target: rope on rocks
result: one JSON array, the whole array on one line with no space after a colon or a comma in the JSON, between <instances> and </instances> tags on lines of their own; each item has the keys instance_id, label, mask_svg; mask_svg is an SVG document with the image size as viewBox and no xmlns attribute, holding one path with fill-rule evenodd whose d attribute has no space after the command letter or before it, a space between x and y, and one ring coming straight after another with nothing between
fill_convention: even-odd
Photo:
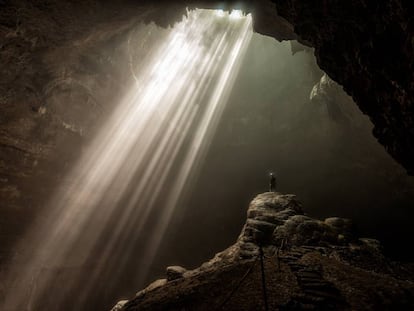
<instances>
[{"instance_id":1,"label":"rope on rocks","mask_svg":"<svg viewBox=\"0 0 414 311\"><path fill-rule=\"evenodd\" d=\"M256 258L253 263L247 270L243 276L237 284L226 298L220 305L218 309L218 310L222 310L227 303L237 291L250 273L254 267L259 258L260 258L261 268L261 274L262 286L265 311L269 311L267 292L264 264L264 254L262 246L259 246L259 254Z\"/></svg>"},{"instance_id":2,"label":"rope on rocks","mask_svg":"<svg viewBox=\"0 0 414 311\"><path fill-rule=\"evenodd\" d=\"M263 247L260 244L259 248L260 256L261 268L262 282L263 296L265 308L265 311L268 311L269 309L268 304L267 293L265 276L264 261L263 259L264 257Z\"/></svg>"},{"instance_id":3,"label":"rope on rocks","mask_svg":"<svg viewBox=\"0 0 414 311\"><path fill-rule=\"evenodd\" d=\"M240 287L244 281L253 269L259 257L256 257L256 258L253 263L247 270L236 286L234 287L230 293L226 298L221 304L218 309L218 310L222 310L226 304L232 297L235 293Z\"/></svg>"},{"instance_id":4,"label":"rope on rocks","mask_svg":"<svg viewBox=\"0 0 414 311\"><path fill-rule=\"evenodd\" d=\"M281 269L280 264L280 248L277 248L275 253L273 254L275 255L268 256L264 255L264 258L269 259L270 262L275 269L276 272L280 272Z\"/></svg>"}]
</instances>

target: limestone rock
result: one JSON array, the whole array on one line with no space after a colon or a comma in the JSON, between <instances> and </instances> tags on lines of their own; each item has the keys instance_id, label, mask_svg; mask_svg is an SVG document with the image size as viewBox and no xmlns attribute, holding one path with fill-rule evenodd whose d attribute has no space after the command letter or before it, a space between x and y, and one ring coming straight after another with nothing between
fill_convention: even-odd
<instances>
[{"instance_id":1,"label":"limestone rock","mask_svg":"<svg viewBox=\"0 0 414 311\"><path fill-rule=\"evenodd\" d=\"M167 279L158 279L150 284L149 286L144 289L140 291L136 294L136 297L141 297L146 295L147 293L152 291L158 288L163 286L167 283Z\"/></svg>"},{"instance_id":2,"label":"limestone rock","mask_svg":"<svg viewBox=\"0 0 414 311\"><path fill-rule=\"evenodd\" d=\"M183 277L184 273L188 270L180 266L170 266L166 268L167 281L172 281Z\"/></svg>"},{"instance_id":3,"label":"limestone rock","mask_svg":"<svg viewBox=\"0 0 414 311\"><path fill-rule=\"evenodd\" d=\"M251 242L258 244L272 244L273 233L277 226L282 225L290 216L303 213L300 202L296 198L294 195L283 195L279 193L271 192L266 192L255 197L250 204L247 214L247 221L238 240L242 243Z\"/></svg>"},{"instance_id":4,"label":"limestone rock","mask_svg":"<svg viewBox=\"0 0 414 311\"><path fill-rule=\"evenodd\" d=\"M304 215L296 215L291 217L281 226L276 229L273 237L276 244L281 244L284 239L288 244L297 246L304 245L318 245L322 246L327 245L343 245L354 240L355 240L352 228L352 224L349 220L335 217L336 218L329 218L324 221L317 220Z\"/></svg>"},{"instance_id":5,"label":"limestone rock","mask_svg":"<svg viewBox=\"0 0 414 311\"><path fill-rule=\"evenodd\" d=\"M357 1L313 2L286 0L274 1L278 15L284 18L292 25L297 36L314 47L319 66L353 98L363 112L368 115L375 126L373 133L390 154L407 169L409 174L414 174L414 146L412 142L414 138L413 96L414 88L412 81L412 74L414 66L413 49L413 27L407 26L412 15L412 2L398 0L376 1Z\"/></svg>"},{"instance_id":6,"label":"limestone rock","mask_svg":"<svg viewBox=\"0 0 414 311\"><path fill-rule=\"evenodd\" d=\"M111 310L112 311L118 311L122 310L123 306L129 301L127 300L122 300L118 302Z\"/></svg>"},{"instance_id":7,"label":"limestone rock","mask_svg":"<svg viewBox=\"0 0 414 311\"><path fill-rule=\"evenodd\" d=\"M380 252L382 251L382 247L379 241L375 239L367 238L360 238L359 241L361 241L365 247L366 247L373 251L381 253Z\"/></svg>"},{"instance_id":8,"label":"limestone rock","mask_svg":"<svg viewBox=\"0 0 414 311\"><path fill-rule=\"evenodd\" d=\"M259 195L253 199L248 209L246 223L236 243L225 250L215 255L213 259L190 271L178 266L167 267L167 279L155 281L122 307L122 311L187 310L256 310L262 308L259 291L261 280L261 272L257 262L260 246L264 252L263 260L268 278L267 285L271 294L271 310L357 310L363 308L369 310L377 310L383 307L392 310L409 310L414 306L414 274L406 268L398 270L395 263L391 263L382 253L380 244L377 240L356 238L351 220L337 217L333 217L322 220L315 219L303 214L302 206L294 195L267 192ZM228 302L229 292L234 295L223 309L223 302ZM235 290L243 279L242 290Z\"/></svg>"},{"instance_id":9,"label":"limestone rock","mask_svg":"<svg viewBox=\"0 0 414 311\"><path fill-rule=\"evenodd\" d=\"M256 253L251 245L243 245L247 243L257 245L274 245L279 246L283 243L291 246L310 245L316 246L337 245L345 245L350 242L355 240L354 234L353 225L351 220L337 217L328 218L323 221L304 215L301 203L297 199L294 195L287 195L271 192L266 192L255 197L250 204L247 213L247 221L238 240L240 248L239 256L244 257L252 256Z\"/></svg>"}]
</instances>

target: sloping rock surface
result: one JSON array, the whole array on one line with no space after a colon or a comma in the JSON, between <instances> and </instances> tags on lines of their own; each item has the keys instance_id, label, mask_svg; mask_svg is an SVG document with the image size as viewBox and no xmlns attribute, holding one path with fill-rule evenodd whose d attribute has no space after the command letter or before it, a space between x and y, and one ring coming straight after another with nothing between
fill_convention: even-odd
<instances>
[{"instance_id":1,"label":"sloping rock surface","mask_svg":"<svg viewBox=\"0 0 414 311\"><path fill-rule=\"evenodd\" d=\"M139 292L129 302L121 301L113 310L133 311L138 310L261 310L264 306L262 288L261 270L259 265L260 247L264 252L264 267L269 308L273 310L357 310L362 308L366 310L391 309L406 310L414 308L414 270L409 266L399 265L386 259L382 254L380 243L372 239L363 239L356 237L351 220L335 217L319 220L304 215L301 203L292 195L285 195L278 193L268 192L259 195L252 201L247 212L246 223L236 243L196 269L188 271L181 267L167 267L167 278L158 280Z\"/></svg>"}]
</instances>

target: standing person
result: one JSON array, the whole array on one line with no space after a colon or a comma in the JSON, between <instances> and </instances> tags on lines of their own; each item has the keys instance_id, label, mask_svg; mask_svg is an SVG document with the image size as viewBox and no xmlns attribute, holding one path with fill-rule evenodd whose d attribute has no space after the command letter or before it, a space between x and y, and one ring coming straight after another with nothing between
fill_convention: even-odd
<instances>
[{"instance_id":1,"label":"standing person","mask_svg":"<svg viewBox=\"0 0 414 311\"><path fill-rule=\"evenodd\" d=\"M276 179L274 173L272 173L274 172L270 173L269 177L270 177L269 187L269 191L271 192L275 192L276 190Z\"/></svg>"}]
</instances>

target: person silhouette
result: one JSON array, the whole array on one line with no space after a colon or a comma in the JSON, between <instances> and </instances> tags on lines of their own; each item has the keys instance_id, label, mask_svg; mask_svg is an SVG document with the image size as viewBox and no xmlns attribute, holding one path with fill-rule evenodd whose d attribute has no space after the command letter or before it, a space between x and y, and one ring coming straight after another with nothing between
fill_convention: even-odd
<instances>
[{"instance_id":1,"label":"person silhouette","mask_svg":"<svg viewBox=\"0 0 414 311\"><path fill-rule=\"evenodd\" d=\"M274 173L273 172L269 174L270 179L269 184L269 192L275 192L276 190L276 178Z\"/></svg>"}]
</instances>

